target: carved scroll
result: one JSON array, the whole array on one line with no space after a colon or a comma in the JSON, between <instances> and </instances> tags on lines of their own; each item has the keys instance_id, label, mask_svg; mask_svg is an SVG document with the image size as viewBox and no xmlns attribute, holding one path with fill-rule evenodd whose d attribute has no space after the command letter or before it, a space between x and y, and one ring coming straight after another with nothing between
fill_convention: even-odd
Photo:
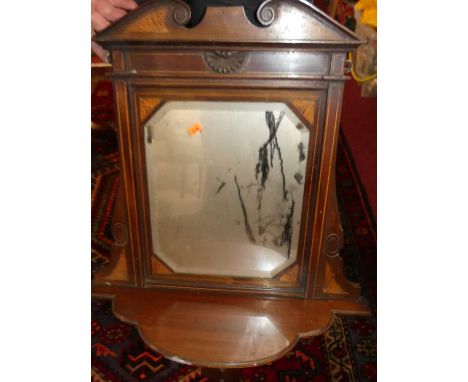
<instances>
[{"instance_id":1,"label":"carved scroll","mask_svg":"<svg viewBox=\"0 0 468 382\"><path fill-rule=\"evenodd\" d=\"M272 24L275 18L277 13L277 9L276 2L274 1L267 0L262 3L259 7L256 13L257 19L263 26L268 26Z\"/></svg>"},{"instance_id":2,"label":"carved scroll","mask_svg":"<svg viewBox=\"0 0 468 382\"><path fill-rule=\"evenodd\" d=\"M184 1L178 0L156 0L145 2L138 8L96 36L95 41L105 45L111 41L122 42L160 42L164 43L177 41L194 42L261 43L282 44L303 43L321 45L330 43L356 47L360 42L359 38L310 3L302 0L266 0L259 7L256 13L256 17L261 26L254 25L247 17L242 6L234 7L207 7L204 17L199 24L191 28L186 27L191 19L190 9ZM228 19L230 27L225 24Z\"/></svg>"},{"instance_id":3,"label":"carved scroll","mask_svg":"<svg viewBox=\"0 0 468 382\"><path fill-rule=\"evenodd\" d=\"M324 237L322 247L322 259L320 265L322 277L321 290L328 298L338 297L352 300L356 300L360 297L361 288L359 284L350 281L344 276L343 269L343 259L339 256L343 245L343 230L341 226L340 221L338 206L335 188L335 178L333 175L331 183L332 187L327 204L327 218L325 224Z\"/></svg>"},{"instance_id":4,"label":"carved scroll","mask_svg":"<svg viewBox=\"0 0 468 382\"><path fill-rule=\"evenodd\" d=\"M131 281L130 280L127 257L128 232L124 201L123 187L122 178L119 183L112 221L112 234L114 241L111 248L110 263L104 268L95 273L95 279L96 283L102 283L107 284L112 281L125 282Z\"/></svg>"}]
</instances>

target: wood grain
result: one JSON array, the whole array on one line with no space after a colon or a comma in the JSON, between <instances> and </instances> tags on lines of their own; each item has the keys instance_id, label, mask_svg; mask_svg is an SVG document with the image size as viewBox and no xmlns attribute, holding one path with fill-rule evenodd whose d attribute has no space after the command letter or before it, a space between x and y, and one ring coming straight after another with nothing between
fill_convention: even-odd
<instances>
[{"instance_id":1,"label":"wood grain","mask_svg":"<svg viewBox=\"0 0 468 382\"><path fill-rule=\"evenodd\" d=\"M257 13L257 19L265 23L265 27L255 25L250 22L244 12L243 7L208 7L204 17L199 24L191 28L187 28L183 23L187 24L190 20L190 8L181 0L153 0L145 3L136 10L117 23L112 25L95 36L95 41L107 47L113 46L115 42L161 43L192 42L266 44L322 45L339 46L356 46L360 44L359 38L354 34L313 5L303 0L267 0L261 4ZM178 23L175 15L179 13L184 15Z\"/></svg>"},{"instance_id":2,"label":"wood grain","mask_svg":"<svg viewBox=\"0 0 468 382\"><path fill-rule=\"evenodd\" d=\"M368 311L360 296L360 287L344 278L340 253L343 241L340 218L336 201L335 160L343 90L345 53L361 43L358 37L304 0L265 0L257 11L258 26L248 20L242 7L209 7L200 23L189 29L190 10L182 0L156 0L145 2L136 10L96 36L95 40L111 50L114 63L112 76L115 90L124 198L118 206L120 223L127 229L128 237L119 256L112 259L113 277L93 282L93 293L114 297L114 312L122 320L136 324L145 343L172 360L210 367L247 367L269 362L284 355L302 337L317 335L328 329L334 311L363 314ZM144 123L165 101L200 101L283 102L294 112L309 131L298 257L291 267L271 279L176 274L159 260L152 245L145 153ZM124 267L132 288L121 286Z\"/></svg>"},{"instance_id":3,"label":"wood grain","mask_svg":"<svg viewBox=\"0 0 468 382\"><path fill-rule=\"evenodd\" d=\"M174 361L209 367L243 367L259 365L272 361L281 357L297 343L298 339L320 334L327 330L331 323L333 313L346 312L356 314L369 314L365 304L339 301L325 301L251 298L233 295L207 294L189 292L185 293L127 288L114 289L101 287L93 290L96 296L115 296L113 306L114 314L124 321L137 324L140 335L153 349Z\"/></svg>"}]
</instances>

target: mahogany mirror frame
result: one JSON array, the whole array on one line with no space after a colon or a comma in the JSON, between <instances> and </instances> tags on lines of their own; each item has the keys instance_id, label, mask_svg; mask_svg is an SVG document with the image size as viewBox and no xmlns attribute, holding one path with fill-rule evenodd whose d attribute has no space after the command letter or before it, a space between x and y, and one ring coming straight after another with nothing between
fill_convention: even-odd
<instances>
[{"instance_id":1,"label":"mahogany mirror frame","mask_svg":"<svg viewBox=\"0 0 468 382\"><path fill-rule=\"evenodd\" d=\"M122 177L113 220L114 243L109 266L93 276L93 295L113 297L114 313L122 320L135 324L147 344L167 357L178 361L212 367L244 367L266 363L283 355L302 337L321 334L329 327L333 314L337 312L368 314L368 309L360 294L360 286L346 279L339 254L343 244L343 236L337 203L334 171L343 88L346 53L361 43L357 37L312 5L302 0L266 0L257 10L258 27L247 20L242 7L209 7L201 22L192 28L185 27L190 20L190 10L184 2L177 0L148 0L136 10L95 37L96 41L111 51ZM297 262L271 279L177 274L155 256L151 241L144 130L145 124L165 101L205 100L285 103L310 131ZM255 347L243 335L247 329L257 339ZM295 20L295 28L286 28L291 20ZM240 26L234 32L225 25ZM221 52L230 52L231 62ZM192 318L185 317L188 309Z\"/></svg>"}]
</instances>

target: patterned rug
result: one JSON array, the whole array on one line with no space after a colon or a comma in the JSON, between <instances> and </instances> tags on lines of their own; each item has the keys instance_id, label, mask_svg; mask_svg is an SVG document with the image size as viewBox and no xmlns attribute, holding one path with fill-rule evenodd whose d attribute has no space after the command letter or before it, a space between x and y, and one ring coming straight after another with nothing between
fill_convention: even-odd
<instances>
[{"instance_id":1,"label":"patterned rug","mask_svg":"<svg viewBox=\"0 0 468 382\"><path fill-rule=\"evenodd\" d=\"M330 329L322 336L301 340L285 357L264 366L241 369L240 382L270 381L275 382L376 381L376 317L340 316L335 318ZM112 313L110 300L92 298L92 382L167 382L178 381L183 382L212 381L201 368L180 364L166 359L145 345L134 326L119 321ZM345 263L345 272L348 278L361 284L364 296L376 313L376 230L360 184L355 172L353 163L345 142L341 139L338 146L337 163L337 191L345 236L344 247L341 254ZM115 133L110 130L92 133L92 266L93 272L108 263L111 240L110 224L120 173ZM104 111L98 107L100 118ZM108 88L108 97L113 96ZM107 106L113 104L106 101ZM113 115L111 111L106 115Z\"/></svg>"}]
</instances>

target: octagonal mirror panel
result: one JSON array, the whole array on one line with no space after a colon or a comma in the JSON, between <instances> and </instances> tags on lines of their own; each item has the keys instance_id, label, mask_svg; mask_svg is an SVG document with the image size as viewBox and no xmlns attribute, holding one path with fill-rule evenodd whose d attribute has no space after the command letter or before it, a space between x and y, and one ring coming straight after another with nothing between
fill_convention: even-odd
<instances>
[{"instance_id":1,"label":"octagonal mirror panel","mask_svg":"<svg viewBox=\"0 0 468 382\"><path fill-rule=\"evenodd\" d=\"M145 144L152 241L154 253L176 273L271 278L297 260L309 131L287 105L282 103L191 101L172 101L164 104L145 125Z\"/></svg>"}]
</instances>

